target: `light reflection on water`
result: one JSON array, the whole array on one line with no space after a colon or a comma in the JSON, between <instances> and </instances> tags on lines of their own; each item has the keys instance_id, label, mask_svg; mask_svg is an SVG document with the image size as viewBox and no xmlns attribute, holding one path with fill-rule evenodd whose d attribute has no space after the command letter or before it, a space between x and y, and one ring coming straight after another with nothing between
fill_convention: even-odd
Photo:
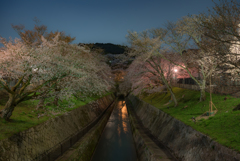
<instances>
[{"instance_id":1,"label":"light reflection on water","mask_svg":"<svg viewBox=\"0 0 240 161\"><path fill-rule=\"evenodd\" d=\"M122 106L123 106L121 110L122 116L122 122L123 132L126 133L129 131L127 130L131 130L127 128L128 117L127 108L125 102L126 101L122 101Z\"/></svg>"},{"instance_id":2,"label":"light reflection on water","mask_svg":"<svg viewBox=\"0 0 240 161\"><path fill-rule=\"evenodd\" d=\"M115 106L106 126L104 130L97 146L93 156L92 161L135 161L137 160L136 153L132 136L131 128L129 123L127 109L125 102L126 101L119 101L116 106Z\"/></svg>"}]
</instances>

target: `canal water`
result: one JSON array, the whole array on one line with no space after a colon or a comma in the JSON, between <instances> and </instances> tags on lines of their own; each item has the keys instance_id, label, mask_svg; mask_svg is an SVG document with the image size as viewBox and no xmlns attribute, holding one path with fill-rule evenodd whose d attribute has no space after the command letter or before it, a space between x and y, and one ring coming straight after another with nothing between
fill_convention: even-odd
<instances>
[{"instance_id":1,"label":"canal water","mask_svg":"<svg viewBox=\"0 0 240 161\"><path fill-rule=\"evenodd\" d=\"M128 116L127 108L124 100L119 100L116 104L111 115L101 136L92 158L92 161L137 161L136 149L135 148L132 134Z\"/></svg>"}]
</instances>

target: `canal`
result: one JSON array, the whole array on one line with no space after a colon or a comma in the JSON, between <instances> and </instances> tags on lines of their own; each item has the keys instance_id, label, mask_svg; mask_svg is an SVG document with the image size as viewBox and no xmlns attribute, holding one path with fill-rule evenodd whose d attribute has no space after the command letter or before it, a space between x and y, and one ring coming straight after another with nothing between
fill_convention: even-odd
<instances>
[{"instance_id":1,"label":"canal","mask_svg":"<svg viewBox=\"0 0 240 161\"><path fill-rule=\"evenodd\" d=\"M116 104L103 132L101 136L99 141L92 158L92 161L137 161L137 156L135 147L132 134L128 116L127 108L124 100L119 100Z\"/></svg>"}]
</instances>

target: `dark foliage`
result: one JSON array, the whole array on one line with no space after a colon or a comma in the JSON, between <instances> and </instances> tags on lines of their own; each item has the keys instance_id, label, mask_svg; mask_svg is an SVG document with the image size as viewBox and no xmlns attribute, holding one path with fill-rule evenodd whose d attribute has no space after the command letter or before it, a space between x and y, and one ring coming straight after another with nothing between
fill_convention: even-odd
<instances>
[{"instance_id":1,"label":"dark foliage","mask_svg":"<svg viewBox=\"0 0 240 161\"><path fill-rule=\"evenodd\" d=\"M110 54L108 53L115 54L121 54L125 53L128 49L128 47L127 46L119 45L108 43L94 43L96 44L91 43L87 44L80 43L77 45L84 45L88 46L91 50L98 50L100 49L103 53L104 54Z\"/></svg>"}]
</instances>

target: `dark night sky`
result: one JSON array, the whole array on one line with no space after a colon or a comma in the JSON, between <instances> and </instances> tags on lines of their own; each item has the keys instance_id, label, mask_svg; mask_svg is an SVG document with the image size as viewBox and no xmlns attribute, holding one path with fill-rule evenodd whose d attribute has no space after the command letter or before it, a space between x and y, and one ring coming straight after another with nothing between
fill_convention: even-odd
<instances>
[{"instance_id":1,"label":"dark night sky","mask_svg":"<svg viewBox=\"0 0 240 161\"><path fill-rule=\"evenodd\" d=\"M95 42L104 43L108 43L123 44L127 45L126 36L128 30L133 31L141 31L152 28L159 27L163 27L162 25L169 20L170 21L175 21L183 16L190 14L197 14L204 11L207 11L207 7L212 7L214 3L210 0L0 0L0 35L6 38L13 37L11 38L19 37L16 32L12 29L11 24L17 25L22 24L26 25L26 29L33 29L34 25L33 17L37 17L41 22L40 24L46 25L48 27L48 31L64 31L67 35L69 34L74 37L77 39L72 43L97 43Z\"/></svg>"}]
</instances>

